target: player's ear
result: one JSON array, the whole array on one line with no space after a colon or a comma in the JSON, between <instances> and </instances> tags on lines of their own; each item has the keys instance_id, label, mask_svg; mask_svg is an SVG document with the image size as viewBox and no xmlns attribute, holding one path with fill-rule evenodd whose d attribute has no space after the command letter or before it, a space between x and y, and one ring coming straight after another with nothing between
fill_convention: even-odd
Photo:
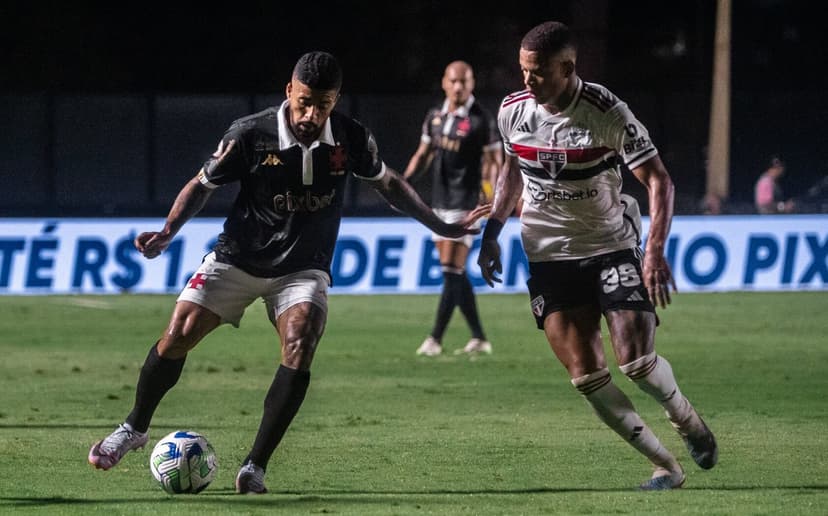
<instances>
[{"instance_id":1,"label":"player's ear","mask_svg":"<svg viewBox=\"0 0 828 516\"><path fill-rule=\"evenodd\" d=\"M575 62L572 60L567 59L567 60L562 61L561 65L562 65L564 76L568 78L575 72Z\"/></svg>"},{"instance_id":2,"label":"player's ear","mask_svg":"<svg viewBox=\"0 0 828 516\"><path fill-rule=\"evenodd\" d=\"M286 88L286 98L290 98L290 96L292 89L292 81L291 81L287 83Z\"/></svg>"}]
</instances>

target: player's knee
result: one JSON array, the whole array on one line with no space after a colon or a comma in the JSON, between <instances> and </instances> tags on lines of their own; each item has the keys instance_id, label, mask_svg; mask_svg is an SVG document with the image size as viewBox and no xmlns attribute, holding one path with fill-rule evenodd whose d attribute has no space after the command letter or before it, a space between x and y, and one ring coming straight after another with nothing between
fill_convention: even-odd
<instances>
[{"instance_id":1,"label":"player's knee","mask_svg":"<svg viewBox=\"0 0 828 516\"><path fill-rule=\"evenodd\" d=\"M588 398L592 394L611 382L611 376L608 368L603 368L591 373L571 379L572 385L584 396Z\"/></svg>"},{"instance_id":2,"label":"player's knee","mask_svg":"<svg viewBox=\"0 0 828 516\"><path fill-rule=\"evenodd\" d=\"M194 309L182 309L174 312L166 331L159 341L159 355L164 355L185 353L191 349L210 331L218 325L218 317L206 310Z\"/></svg>"},{"instance_id":3,"label":"player's knee","mask_svg":"<svg viewBox=\"0 0 828 516\"><path fill-rule=\"evenodd\" d=\"M656 367L658 363L658 357L655 351L653 351L627 363L619 365L619 369L631 380L635 382L639 382L646 379Z\"/></svg>"},{"instance_id":4,"label":"player's knee","mask_svg":"<svg viewBox=\"0 0 828 516\"><path fill-rule=\"evenodd\" d=\"M314 354L319 339L315 334L307 332L305 333L296 333L286 336L282 350L282 363L289 367L297 369L304 369L309 366Z\"/></svg>"}]
</instances>

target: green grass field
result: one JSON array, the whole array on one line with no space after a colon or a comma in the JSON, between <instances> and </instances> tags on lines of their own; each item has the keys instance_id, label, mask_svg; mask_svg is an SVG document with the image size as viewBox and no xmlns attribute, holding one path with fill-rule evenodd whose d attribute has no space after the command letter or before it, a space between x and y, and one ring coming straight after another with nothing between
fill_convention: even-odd
<instances>
[{"instance_id":1,"label":"green grass field","mask_svg":"<svg viewBox=\"0 0 828 516\"><path fill-rule=\"evenodd\" d=\"M257 497L233 495L233 477L255 434L264 395L278 364L278 342L260 303L250 306L240 329L220 327L191 354L180 383L167 396L155 416L149 444L174 429L192 429L206 434L217 451L220 467L216 480L200 495L168 496L155 486L148 467L149 448L128 455L113 471L97 471L85 461L89 445L109 433L131 408L138 371L150 346L165 326L175 298L168 296L99 296L0 297L0 513L91 514L528 514L828 514L828 292L680 294L662 315L657 350L670 360L684 393L694 402L720 440L720 464L711 471L698 470L657 406L611 365L614 377L665 444L677 454L688 472L684 490L644 494L633 489L651 473L644 460L598 421L571 385L530 317L525 295L484 295L478 299L495 353L475 359L451 354L469 338L458 312L444 342L449 353L431 360L413 354L431 326L436 296L332 296L327 331L315 358L310 389L304 405L270 464L267 481L271 494Z\"/></svg>"}]
</instances>

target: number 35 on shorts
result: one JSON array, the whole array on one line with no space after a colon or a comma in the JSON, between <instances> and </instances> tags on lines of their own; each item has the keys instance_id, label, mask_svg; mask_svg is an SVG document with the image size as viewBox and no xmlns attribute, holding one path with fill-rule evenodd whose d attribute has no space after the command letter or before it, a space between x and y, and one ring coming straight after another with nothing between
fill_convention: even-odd
<instances>
[{"instance_id":1,"label":"number 35 on shorts","mask_svg":"<svg viewBox=\"0 0 828 516\"><path fill-rule=\"evenodd\" d=\"M610 267L602 270L600 274L600 279L602 284L603 292L607 294L614 292L619 286L628 287L635 287L641 284L641 278L635 266L630 263L623 263L616 266Z\"/></svg>"}]
</instances>

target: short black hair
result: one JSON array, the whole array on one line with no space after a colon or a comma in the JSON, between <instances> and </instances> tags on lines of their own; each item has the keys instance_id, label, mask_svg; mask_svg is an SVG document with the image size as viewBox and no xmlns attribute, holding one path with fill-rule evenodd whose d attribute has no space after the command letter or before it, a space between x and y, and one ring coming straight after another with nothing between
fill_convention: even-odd
<instances>
[{"instance_id":1,"label":"short black hair","mask_svg":"<svg viewBox=\"0 0 828 516\"><path fill-rule=\"evenodd\" d=\"M569 28L565 24L555 21L547 21L536 26L526 33L521 42L521 48L530 51L535 51L546 56L551 56L566 48L577 49L577 45Z\"/></svg>"},{"instance_id":2,"label":"short black hair","mask_svg":"<svg viewBox=\"0 0 828 516\"><path fill-rule=\"evenodd\" d=\"M339 90L342 84L342 71L336 59L332 54L322 51L313 51L305 54L299 58L293 70L293 76L299 81L312 89L327 90Z\"/></svg>"}]
</instances>

